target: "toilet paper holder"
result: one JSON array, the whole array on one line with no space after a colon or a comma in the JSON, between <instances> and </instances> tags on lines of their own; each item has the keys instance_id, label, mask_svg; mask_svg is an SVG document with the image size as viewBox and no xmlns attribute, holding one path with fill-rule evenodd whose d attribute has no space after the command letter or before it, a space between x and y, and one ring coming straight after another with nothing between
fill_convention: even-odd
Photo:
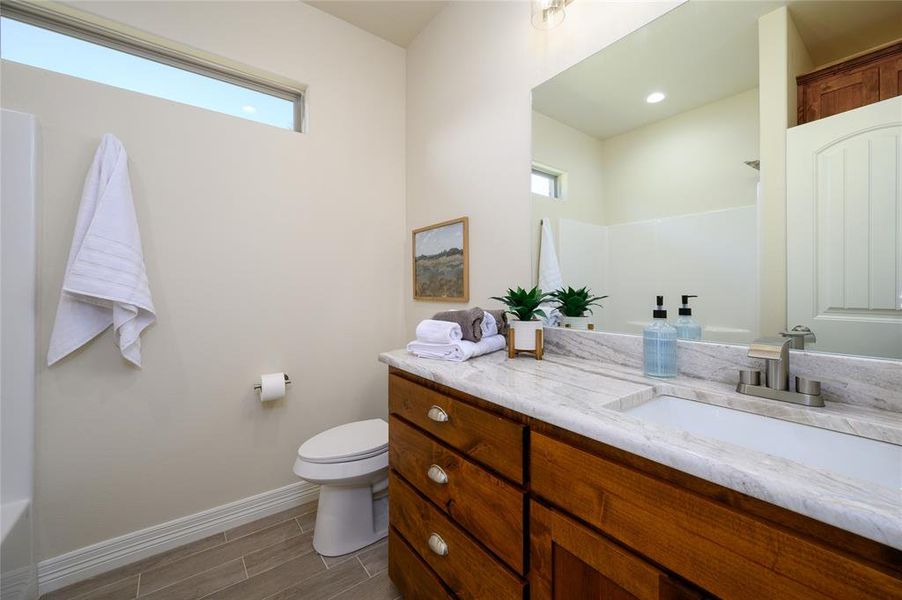
<instances>
[{"instance_id":1,"label":"toilet paper holder","mask_svg":"<svg viewBox=\"0 0 902 600\"><path fill-rule=\"evenodd\" d=\"M288 374L284 374L285 384L287 385L291 384L291 381ZM253 386L253 389L259 392L260 391L262 390L262 385L258 383Z\"/></svg>"}]
</instances>

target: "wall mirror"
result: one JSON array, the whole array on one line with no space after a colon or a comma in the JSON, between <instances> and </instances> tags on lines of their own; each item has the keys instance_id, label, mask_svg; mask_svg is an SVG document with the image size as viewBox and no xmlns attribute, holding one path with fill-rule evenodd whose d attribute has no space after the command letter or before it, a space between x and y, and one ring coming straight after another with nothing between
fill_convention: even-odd
<instances>
[{"instance_id":1,"label":"wall mirror","mask_svg":"<svg viewBox=\"0 0 902 600\"><path fill-rule=\"evenodd\" d=\"M809 350L902 358L902 184L888 192L880 209L890 223L877 236L890 254L879 258L878 280L858 284L876 286L883 292L874 310L859 311L839 329L831 321L848 313L852 308L841 304L824 320L824 311L795 311L789 323L785 312L792 283L779 287L781 298L774 300L766 277L784 277L761 263L763 244L770 243L770 230L786 228L783 209L778 220L762 211L762 175L769 166L758 151L762 138L759 86L765 75L759 73L759 19L786 4L779 2L697 2L689 1L532 90L531 238L535 283L555 281L574 287L588 286L596 296L609 295L589 318L597 330L638 335L651 318L655 296L664 295L669 318L676 320L683 295L691 295L692 316L701 324L703 341L744 344L798 324L810 326L816 337ZM844 2L804 2L795 17L799 33L808 35L811 67L874 46L868 34L878 24L845 19L856 35L841 35L844 46L833 44L817 26L819 10L848 10ZM868 217L869 206L847 202L844 214L830 222L833 230ZM888 182L902 172L902 151L880 158ZM815 219L816 208L797 202L787 216L791 219ZM780 266L796 274L811 256L789 265L781 246ZM768 319L768 299L779 307L779 320ZM870 344L878 327L888 327L876 348ZM795 107L795 83L782 106ZM898 144L899 129L884 132ZM776 134L786 138L786 124ZM795 286L815 286L809 279Z\"/></svg>"}]
</instances>

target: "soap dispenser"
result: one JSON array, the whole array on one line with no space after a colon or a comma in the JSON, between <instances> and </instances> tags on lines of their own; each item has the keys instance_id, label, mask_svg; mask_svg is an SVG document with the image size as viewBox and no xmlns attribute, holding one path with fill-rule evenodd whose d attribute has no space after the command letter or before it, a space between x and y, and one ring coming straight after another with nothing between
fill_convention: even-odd
<instances>
[{"instance_id":1,"label":"soap dispenser","mask_svg":"<svg viewBox=\"0 0 902 600\"><path fill-rule=\"evenodd\" d=\"M689 298L696 298L696 295L682 295L682 307L678 309L679 316L675 324L677 332L678 339L691 340L701 340L701 327L692 317L692 310L689 306Z\"/></svg>"},{"instance_id":2,"label":"soap dispenser","mask_svg":"<svg viewBox=\"0 0 902 600\"><path fill-rule=\"evenodd\" d=\"M656 296L657 304L653 312L653 321L643 329L644 375L655 377L675 377L677 373L677 332L676 328L667 323L667 313L663 305L663 296Z\"/></svg>"}]
</instances>

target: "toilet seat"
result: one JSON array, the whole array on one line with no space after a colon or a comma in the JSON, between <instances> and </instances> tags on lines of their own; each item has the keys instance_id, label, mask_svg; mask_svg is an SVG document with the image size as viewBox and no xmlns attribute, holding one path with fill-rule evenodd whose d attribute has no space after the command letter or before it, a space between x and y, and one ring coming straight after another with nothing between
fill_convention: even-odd
<instances>
[{"instance_id":1,"label":"toilet seat","mask_svg":"<svg viewBox=\"0 0 902 600\"><path fill-rule=\"evenodd\" d=\"M307 440L298 448L298 459L307 463L326 464L347 463L369 459L386 453L388 448L388 423L381 419L371 419L341 425L322 432Z\"/></svg>"}]
</instances>

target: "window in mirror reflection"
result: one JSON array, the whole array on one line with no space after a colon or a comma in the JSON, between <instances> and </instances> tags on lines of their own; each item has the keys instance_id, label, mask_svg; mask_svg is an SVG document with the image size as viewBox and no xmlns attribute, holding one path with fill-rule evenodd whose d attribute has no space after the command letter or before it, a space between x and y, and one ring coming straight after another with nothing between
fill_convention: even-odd
<instances>
[{"instance_id":1,"label":"window in mirror reflection","mask_svg":"<svg viewBox=\"0 0 902 600\"><path fill-rule=\"evenodd\" d=\"M532 170L531 183L531 189L532 193L551 198L560 198L560 183L559 181L560 175L534 166Z\"/></svg>"}]
</instances>

